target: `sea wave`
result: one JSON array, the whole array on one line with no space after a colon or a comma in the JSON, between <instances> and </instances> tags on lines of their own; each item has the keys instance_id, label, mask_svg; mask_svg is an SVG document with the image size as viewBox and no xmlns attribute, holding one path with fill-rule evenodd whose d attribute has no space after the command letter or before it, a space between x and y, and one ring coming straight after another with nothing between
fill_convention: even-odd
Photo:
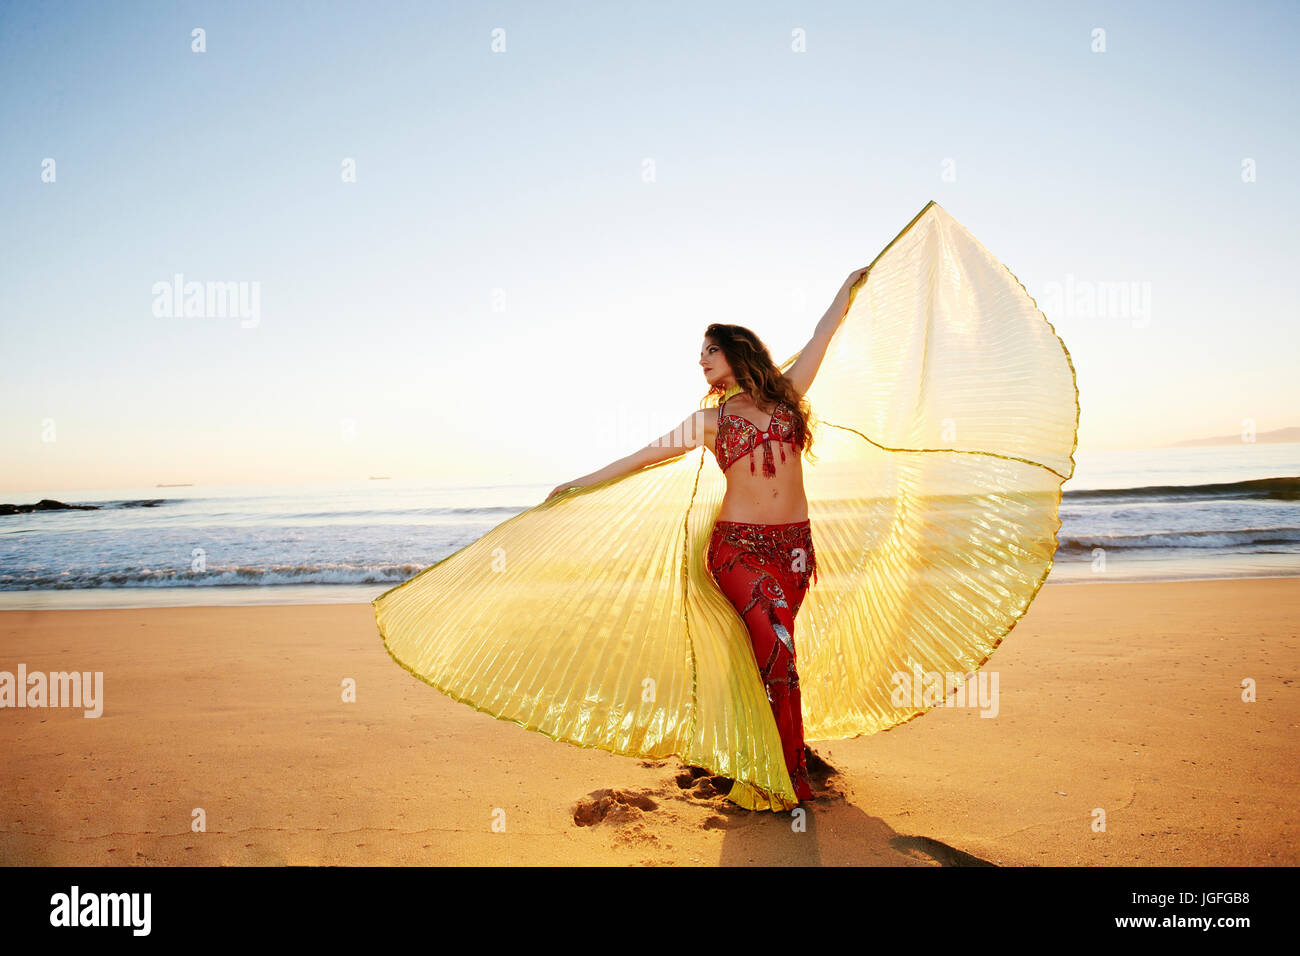
<instances>
[{"instance_id":1,"label":"sea wave","mask_svg":"<svg viewBox=\"0 0 1300 956\"><path fill-rule=\"evenodd\" d=\"M1254 528L1223 530L1163 531L1134 534L1091 535L1084 537L1067 537L1060 539L1058 550L1062 552L1088 553L1097 548L1108 550L1159 549L1230 549L1234 551L1254 551L1267 550L1290 551L1300 549L1300 527Z\"/></svg>"},{"instance_id":2,"label":"sea wave","mask_svg":"<svg viewBox=\"0 0 1300 956\"><path fill-rule=\"evenodd\" d=\"M214 567L202 572L195 572L189 569L155 569L58 572L31 571L0 573L0 591L141 588L235 587L325 584L374 584L401 583L427 566L406 563L362 566L332 563L265 567Z\"/></svg>"},{"instance_id":3,"label":"sea wave","mask_svg":"<svg viewBox=\"0 0 1300 956\"><path fill-rule=\"evenodd\" d=\"M1131 501L1136 500L1166 500L1182 502L1199 499L1255 499L1300 500L1300 477L1274 477L1230 482L1183 485L1160 485L1107 489L1065 490L1063 500L1070 503Z\"/></svg>"}]
</instances>

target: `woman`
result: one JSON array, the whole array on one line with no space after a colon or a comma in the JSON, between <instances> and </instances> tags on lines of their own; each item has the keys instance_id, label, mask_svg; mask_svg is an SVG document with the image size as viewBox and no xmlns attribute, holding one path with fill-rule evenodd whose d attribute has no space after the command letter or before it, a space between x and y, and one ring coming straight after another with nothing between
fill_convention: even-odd
<instances>
[{"instance_id":1,"label":"woman","mask_svg":"<svg viewBox=\"0 0 1300 956\"><path fill-rule=\"evenodd\" d=\"M385 650L410 674L458 701L558 741L637 758L679 760L735 782L726 798L742 807L777 812L795 809L808 794L802 740L844 740L900 726L944 703L952 684L981 667L1026 611L1053 564L1062 483L1073 471L1079 395L1068 351L1017 278L941 207L929 202L865 269L851 275L803 350L775 367L763 345L743 327L709 326L699 359L709 387L701 407L659 441L555 491L372 601ZM817 456L800 456L811 448L805 392L817 411ZM817 520L816 555L808 516ZM799 614L798 661L792 625Z\"/></svg>"},{"instance_id":2,"label":"woman","mask_svg":"<svg viewBox=\"0 0 1300 956\"><path fill-rule=\"evenodd\" d=\"M726 480L726 489L714 526L706 562L711 576L744 622L781 740L786 767L799 802L813 798L808 772L794 638L794 622L817 568L799 450L811 456L810 413L804 395L812 384L830 342L847 311L852 291L868 270L864 267L850 274L789 371L783 375L758 337L745 327L715 323L707 328L699 361L710 390L705 400L718 397L711 413L688 416L680 428L604 468L553 488L547 500L573 487L586 487L677 456L697 443L693 440L700 430ZM762 455L762 469L755 466L758 452Z\"/></svg>"}]
</instances>

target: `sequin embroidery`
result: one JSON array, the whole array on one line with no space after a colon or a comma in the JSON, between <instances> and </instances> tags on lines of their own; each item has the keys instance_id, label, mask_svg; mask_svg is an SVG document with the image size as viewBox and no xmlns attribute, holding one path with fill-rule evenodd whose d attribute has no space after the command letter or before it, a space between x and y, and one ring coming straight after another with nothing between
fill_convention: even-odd
<instances>
[{"instance_id":1,"label":"sequin embroidery","mask_svg":"<svg viewBox=\"0 0 1300 956\"><path fill-rule=\"evenodd\" d=\"M713 552L717 542L725 542L745 552L754 554L761 562L783 569L795 575L803 590L816 581L817 569L810 522L806 520L788 524L764 524L717 520L714 526L714 533L710 548L709 565L713 565Z\"/></svg>"},{"instance_id":2,"label":"sequin embroidery","mask_svg":"<svg viewBox=\"0 0 1300 956\"><path fill-rule=\"evenodd\" d=\"M724 474L740 457L748 453L750 458L751 473L755 473L754 451L759 443L763 444L764 453L763 472L765 477L775 476L775 464L771 444L774 439L779 445L786 443L801 447L794 437L794 412L784 403L779 403L774 410L767 430L760 431L757 425L742 416L726 414L724 401L719 407L718 434L715 444L715 457ZM781 461L786 461L785 449L780 447Z\"/></svg>"}]
</instances>

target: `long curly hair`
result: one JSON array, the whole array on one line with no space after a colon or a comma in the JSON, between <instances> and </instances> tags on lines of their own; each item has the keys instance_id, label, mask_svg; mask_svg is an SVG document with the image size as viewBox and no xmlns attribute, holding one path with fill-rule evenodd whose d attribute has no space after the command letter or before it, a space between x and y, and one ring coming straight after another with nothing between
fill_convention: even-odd
<instances>
[{"instance_id":1,"label":"long curly hair","mask_svg":"<svg viewBox=\"0 0 1300 956\"><path fill-rule=\"evenodd\" d=\"M759 404L774 407L778 402L785 403L794 411L792 430L794 438L802 444L805 457L815 462L816 456L812 454L814 418L809 403L798 394L773 361L769 349L755 333L743 326L715 323L706 328L704 336L720 347L727 360L737 384ZM701 407L718 407L725 389L721 386L712 386L701 401Z\"/></svg>"}]
</instances>

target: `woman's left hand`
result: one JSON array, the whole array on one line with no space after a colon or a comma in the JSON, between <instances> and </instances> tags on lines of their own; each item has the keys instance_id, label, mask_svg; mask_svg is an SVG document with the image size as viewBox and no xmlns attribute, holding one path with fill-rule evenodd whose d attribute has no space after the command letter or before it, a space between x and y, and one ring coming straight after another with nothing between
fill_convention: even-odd
<instances>
[{"instance_id":1,"label":"woman's left hand","mask_svg":"<svg viewBox=\"0 0 1300 956\"><path fill-rule=\"evenodd\" d=\"M584 487L580 483L576 481L566 482L556 486L547 496L543 503L550 500L555 497L572 488Z\"/></svg>"}]
</instances>

